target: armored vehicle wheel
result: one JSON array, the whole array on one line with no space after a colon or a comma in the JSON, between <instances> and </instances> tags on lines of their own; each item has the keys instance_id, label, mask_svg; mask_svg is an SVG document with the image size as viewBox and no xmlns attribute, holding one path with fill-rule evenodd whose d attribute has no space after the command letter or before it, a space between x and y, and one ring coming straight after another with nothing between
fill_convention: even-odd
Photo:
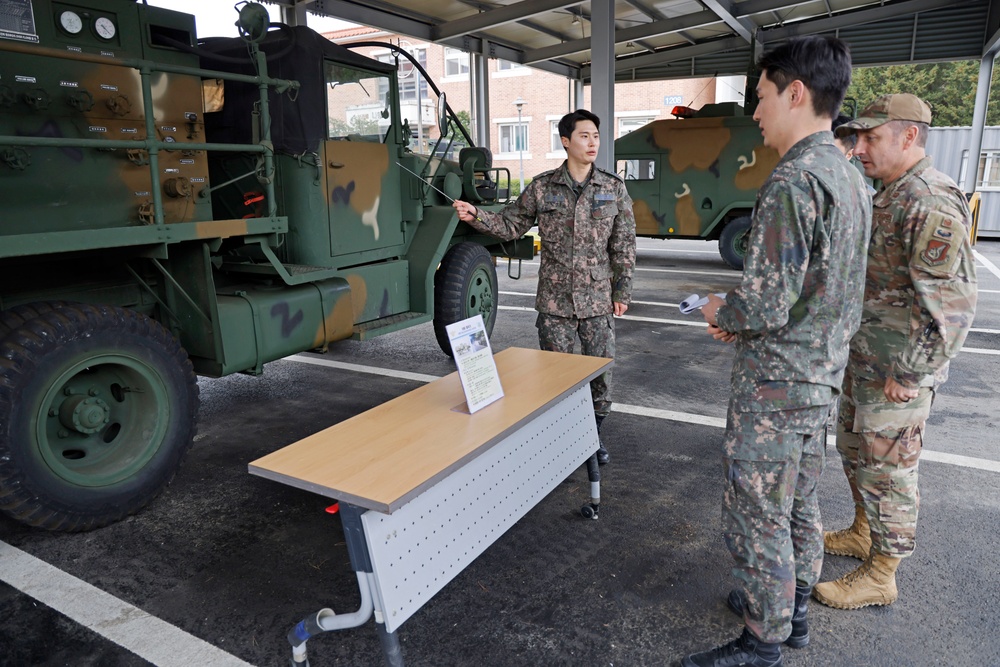
<instances>
[{"instance_id":1,"label":"armored vehicle wheel","mask_svg":"<svg viewBox=\"0 0 1000 667\"><path fill-rule=\"evenodd\" d=\"M720 255L727 265L736 270L743 271L744 262L747 252L751 220L750 216L745 216L729 221L722 230L719 241Z\"/></svg>"},{"instance_id":2,"label":"armored vehicle wheel","mask_svg":"<svg viewBox=\"0 0 1000 667\"><path fill-rule=\"evenodd\" d=\"M187 354L167 329L146 316L116 307L68 304L26 320L20 328L10 332L0 345L0 510L23 523L52 530L79 531L105 526L139 510L153 499L173 477L193 439L199 400L195 375Z\"/></svg>"},{"instance_id":3,"label":"armored vehicle wheel","mask_svg":"<svg viewBox=\"0 0 1000 667\"><path fill-rule=\"evenodd\" d=\"M446 355L452 356L452 352L445 327L450 324L481 314L485 324L487 335L491 334L497 314L497 274L489 252L478 243L464 242L456 245L447 252L435 275L434 298L434 329L437 342Z\"/></svg>"}]
</instances>

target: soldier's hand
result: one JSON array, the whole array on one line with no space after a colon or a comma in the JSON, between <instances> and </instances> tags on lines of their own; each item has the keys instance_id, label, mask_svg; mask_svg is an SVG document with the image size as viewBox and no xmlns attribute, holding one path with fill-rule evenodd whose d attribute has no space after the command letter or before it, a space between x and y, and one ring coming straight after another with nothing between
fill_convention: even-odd
<instances>
[{"instance_id":1,"label":"soldier's hand","mask_svg":"<svg viewBox=\"0 0 1000 667\"><path fill-rule=\"evenodd\" d=\"M613 302L614 316L620 316L624 315L627 310L629 306L623 303L617 302Z\"/></svg>"},{"instance_id":2,"label":"soldier's hand","mask_svg":"<svg viewBox=\"0 0 1000 667\"><path fill-rule=\"evenodd\" d=\"M893 378L889 377L887 380L883 389L884 394L889 401L896 403L906 403L918 396L919 390L905 387L896 382Z\"/></svg>"},{"instance_id":3,"label":"soldier's hand","mask_svg":"<svg viewBox=\"0 0 1000 667\"><path fill-rule=\"evenodd\" d=\"M714 339L719 340L725 343L732 343L736 338L736 333L728 332L722 330L716 325L710 325L707 327L707 331Z\"/></svg>"},{"instance_id":4,"label":"soldier's hand","mask_svg":"<svg viewBox=\"0 0 1000 667\"><path fill-rule=\"evenodd\" d=\"M478 211L476 207L466 202L459 200L455 200L452 207L456 209L459 219L464 222L471 222L477 217Z\"/></svg>"},{"instance_id":5,"label":"soldier's hand","mask_svg":"<svg viewBox=\"0 0 1000 667\"><path fill-rule=\"evenodd\" d=\"M716 317L716 313L721 306L725 305L726 301L713 294L707 294L708 303L701 307L701 311L705 320L708 324L713 326L717 324Z\"/></svg>"}]
</instances>

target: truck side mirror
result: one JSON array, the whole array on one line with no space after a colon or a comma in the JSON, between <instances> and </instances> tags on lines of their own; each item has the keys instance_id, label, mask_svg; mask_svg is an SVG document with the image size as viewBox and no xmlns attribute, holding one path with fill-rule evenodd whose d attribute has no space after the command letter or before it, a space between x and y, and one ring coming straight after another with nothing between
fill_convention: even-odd
<instances>
[{"instance_id":1,"label":"truck side mirror","mask_svg":"<svg viewBox=\"0 0 1000 667\"><path fill-rule=\"evenodd\" d=\"M437 108L438 124L440 135L442 138L448 134L449 124L449 120L447 114L447 109L446 96L444 92L441 92L438 98Z\"/></svg>"}]
</instances>

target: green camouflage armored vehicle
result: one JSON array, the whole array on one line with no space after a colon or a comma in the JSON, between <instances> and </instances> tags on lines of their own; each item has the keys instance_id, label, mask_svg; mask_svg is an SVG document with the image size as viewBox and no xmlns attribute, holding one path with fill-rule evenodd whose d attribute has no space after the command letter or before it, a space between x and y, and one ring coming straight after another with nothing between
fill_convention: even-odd
<instances>
[{"instance_id":1,"label":"green camouflage armored vehicle","mask_svg":"<svg viewBox=\"0 0 1000 667\"><path fill-rule=\"evenodd\" d=\"M349 338L363 339L433 320L441 347L447 349L444 325L481 313L491 329L496 316L496 275L492 255L531 257L531 239L501 247L458 221L445 195L496 204L498 173L485 150L476 148L439 95L427 156L409 149L411 129L401 112L396 63L380 63L333 44L305 27L269 26L266 10L254 3L240 4L240 38L197 40L193 16L126 0L21 0L6 3L0 28L0 509L21 522L49 529L84 530L107 524L143 507L170 482L192 442L199 403L196 374L217 377L238 372L259 374L268 361ZM462 145L458 162L440 159Z\"/></svg>"},{"instance_id":2,"label":"green camouflage armored vehicle","mask_svg":"<svg viewBox=\"0 0 1000 667\"><path fill-rule=\"evenodd\" d=\"M637 237L718 240L721 257L732 268L742 271L752 211L757 192L778 162L778 152L765 147L757 123L736 103L709 104L696 111L683 107L674 107L675 119L654 121L622 137L615 142L616 171L624 180L634 204Z\"/></svg>"}]
</instances>

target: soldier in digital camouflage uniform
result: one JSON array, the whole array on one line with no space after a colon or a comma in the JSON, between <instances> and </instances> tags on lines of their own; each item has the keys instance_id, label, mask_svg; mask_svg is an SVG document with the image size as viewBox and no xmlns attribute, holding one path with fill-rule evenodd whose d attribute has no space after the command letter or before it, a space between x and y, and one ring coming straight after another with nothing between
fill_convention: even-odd
<instances>
[{"instance_id":1,"label":"soldier in digital camouflage uniform","mask_svg":"<svg viewBox=\"0 0 1000 667\"><path fill-rule=\"evenodd\" d=\"M517 199L498 213L483 211L466 202L456 201L454 205L461 220L483 232L504 240L516 239L537 223L543 244L536 299L537 325L540 349L572 353L578 336L583 355L613 358L615 353L614 316L624 315L630 302L635 256L635 223L631 200L622 181L616 176L593 166L600 146L598 117L586 110L578 110L561 118L557 128L568 157L560 168L537 175ZM611 408L609 393L611 374L610 369L590 383L598 430ZM597 460L602 464L609 462L608 451L602 443Z\"/></svg>"},{"instance_id":2,"label":"soldier in digital camouflage uniform","mask_svg":"<svg viewBox=\"0 0 1000 667\"><path fill-rule=\"evenodd\" d=\"M806 614L810 590L821 574L823 551L817 487L823 465L827 423L841 388L850 338L860 322L865 256L869 232L870 202L862 177L835 145L831 127L850 80L851 57L845 43L832 38L796 38L764 55L760 62L759 105L753 117L759 122L766 145L774 147L782 158L758 194L741 285L727 294L725 301L713 295L702 311L714 338L736 343L723 460L727 483L723 500L723 528L739 587L731 592L726 603L745 620L743 635L727 645L683 658L683 667L733 666L775 667L782 664L781 643L798 649L809 642Z\"/></svg>"},{"instance_id":3,"label":"soldier in digital camouflage uniform","mask_svg":"<svg viewBox=\"0 0 1000 667\"><path fill-rule=\"evenodd\" d=\"M869 177L882 180L882 188L875 194L861 328L851 341L850 356L838 420L837 446L857 509L852 527L823 535L826 553L854 556L865 561L858 569L839 580L818 584L812 593L820 602L843 609L890 604L898 598L894 574L901 559L913 553L919 504L918 465L925 427L935 392L947 378L949 361L961 348L973 320L977 296L975 267L969 237L970 215L964 195L951 179L933 168L924 148L932 111L916 96L906 94L882 96L837 132L857 134L856 153Z\"/></svg>"}]
</instances>

